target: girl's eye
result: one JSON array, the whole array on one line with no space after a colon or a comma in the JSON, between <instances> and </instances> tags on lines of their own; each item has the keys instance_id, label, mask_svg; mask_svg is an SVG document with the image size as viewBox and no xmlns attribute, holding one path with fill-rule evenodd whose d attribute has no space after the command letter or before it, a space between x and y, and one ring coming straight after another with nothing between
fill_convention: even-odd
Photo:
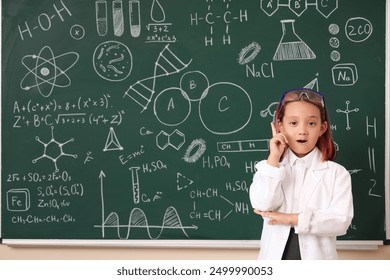
<instances>
[{"instance_id":1,"label":"girl's eye","mask_svg":"<svg viewBox=\"0 0 390 280\"><path fill-rule=\"evenodd\" d=\"M290 125L295 126L297 125L297 122L296 121L292 121L291 120Z\"/></svg>"},{"instance_id":2,"label":"girl's eye","mask_svg":"<svg viewBox=\"0 0 390 280\"><path fill-rule=\"evenodd\" d=\"M316 124L316 122L312 121L308 123L310 127L311 126L315 126Z\"/></svg>"}]
</instances>

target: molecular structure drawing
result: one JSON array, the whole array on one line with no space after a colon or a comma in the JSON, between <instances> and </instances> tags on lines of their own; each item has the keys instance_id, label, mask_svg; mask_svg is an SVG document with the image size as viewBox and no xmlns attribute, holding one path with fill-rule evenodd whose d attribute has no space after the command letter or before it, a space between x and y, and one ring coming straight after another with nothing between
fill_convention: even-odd
<instances>
[{"instance_id":1,"label":"molecular structure drawing","mask_svg":"<svg viewBox=\"0 0 390 280\"><path fill-rule=\"evenodd\" d=\"M353 112L358 112L359 110L359 108L355 108L351 110L349 108L350 101L348 100L344 103L346 103L346 110L337 109L336 112L339 113L344 113L346 115L346 119L347 125L346 130L351 130L349 114Z\"/></svg>"},{"instance_id":2,"label":"molecular structure drawing","mask_svg":"<svg viewBox=\"0 0 390 280\"><path fill-rule=\"evenodd\" d=\"M40 140L41 139L37 136L36 135L35 139L44 146L44 150L42 156L32 160L34 164L38 161L43 158L47 158L53 162L55 167L55 171L58 172L59 170L57 165L57 161L63 156L67 156L75 158L77 158L77 154L68 154L63 151L63 146L70 142L74 142L74 138L72 138L67 141L62 143L55 140L54 135L54 128L52 125L51 130L51 137L50 141L46 143Z\"/></svg>"}]
</instances>

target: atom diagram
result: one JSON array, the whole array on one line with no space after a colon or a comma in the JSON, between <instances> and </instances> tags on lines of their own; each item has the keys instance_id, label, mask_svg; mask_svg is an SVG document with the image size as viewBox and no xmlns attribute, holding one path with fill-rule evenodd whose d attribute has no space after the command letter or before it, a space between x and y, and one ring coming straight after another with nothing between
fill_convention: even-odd
<instances>
[{"instance_id":1,"label":"atom diagram","mask_svg":"<svg viewBox=\"0 0 390 280\"><path fill-rule=\"evenodd\" d=\"M40 51L38 55L27 55L22 58L22 63L28 71L21 81L20 86L23 90L29 90L33 88L38 88L38 90L43 97L48 97L52 94L54 87L58 87L63 88L67 87L72 83L66 72L75 65L79 58L78 54L74 52L68 52L55 57L51 47L45 46Z\"/></svg>"}]
</instances>

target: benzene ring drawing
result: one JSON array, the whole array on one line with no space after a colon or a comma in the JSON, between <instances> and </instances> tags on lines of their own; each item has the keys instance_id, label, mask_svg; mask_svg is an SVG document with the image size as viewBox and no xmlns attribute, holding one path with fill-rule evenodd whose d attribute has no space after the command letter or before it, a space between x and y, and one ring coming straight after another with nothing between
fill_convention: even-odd
<instances>
[{"instance_id":1,"label":"benzene ring drawing","mask_svg":"<svg viewBox=\"0 0 390 280\"><path fill-rule=\"evenodd\" d=\"M65 88L71 85L71 78L65 73L76 64L79 58L78 52L69 52L56 56L55 57L52 49L48 46L44 46L40 51L38 55L33 54L24 56L22 59L22 63L28 71L21 81L20 86L22 90L29 90L36 87L43 97L49 97L52 93L55 87Z\"/></svg>"},{"instance_id":2,"label":"benzene ring drawing","mask_svg":"<svg viewBox=\"0 0 390 280\"><path fill-rule=\"evenodd\" d=\"M63 151L63 146L70 142L74 142L74 138L72 138L67 141L62 143L55 140L54 135L54 128L52 125L51 130L51 140L46 143L40 140L41 139L37 136L34 138L45 147L42 156L32 160L34 164L39 160L43 158L47 158L52 161L55 167L55 171L58 172L59 170L58 165L57 167L57 162L62 156L66 156L75 158L79 157L75 154L68 154Z\"/></svg>"}]
</instances>

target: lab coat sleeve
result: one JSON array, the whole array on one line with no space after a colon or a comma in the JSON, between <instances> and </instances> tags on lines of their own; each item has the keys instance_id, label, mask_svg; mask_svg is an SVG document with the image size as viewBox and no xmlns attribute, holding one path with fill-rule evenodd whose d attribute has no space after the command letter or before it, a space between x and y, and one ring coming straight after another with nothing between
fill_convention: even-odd
<instances>
[{"instance_id":1,"label":"lab coat sleeve","mask_svg":"<svg viewBox=\"0 0 390 280\"><path fill-rule=\"evenodd\" d=\"M338 236L346 234L348 227L349 227L353 217L353 202L351 186L351 177L347 170L340 166L332 177L334 178L332 199L328 208L324 209L317 209L314 207L306 207L298 217L298 224L297 228L299 234L313 234L321 236Z\"/></svg>"},{"instance_id":2,"label":"lab coat sleeve","mask_svg":"<svg viewBox=\"0 0 390 280\"><path fill-rule=\"evenodd\" d=\"M284 196L282 188L280 183L284 180L285 174L283 167L275 167L268 164L266 160L264 160L256 164L256 172L253 178L253 181L250 187L250 199L252 207L259 210L266 211L274 211L278 209L282 204L284 200Z\"/></svg>"}]
</instances>

